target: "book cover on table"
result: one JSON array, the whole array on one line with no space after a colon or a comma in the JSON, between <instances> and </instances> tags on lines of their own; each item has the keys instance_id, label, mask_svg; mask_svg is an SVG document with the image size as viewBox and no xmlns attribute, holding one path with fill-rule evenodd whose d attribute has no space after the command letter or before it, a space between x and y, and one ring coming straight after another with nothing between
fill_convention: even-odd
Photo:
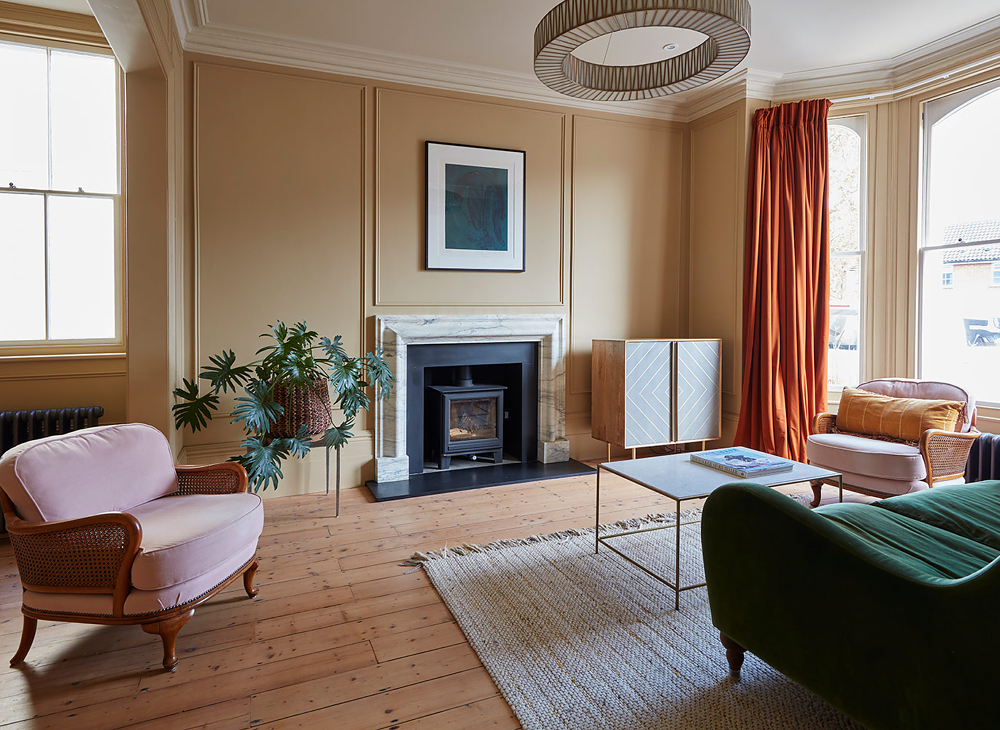
<instances>
[{"instance_id":1,"label":"book cover on table","mask_svg":"<svg viewBox=\"0 0 1000 730\"><path fill-rule=\"evenodd\" d=\"M795 465L793 461L755 451L742 447L731 447L692 454L690 458L692 462L709 467L743 478L762 476L791 471Z\"/></svg>"}]
</instances>

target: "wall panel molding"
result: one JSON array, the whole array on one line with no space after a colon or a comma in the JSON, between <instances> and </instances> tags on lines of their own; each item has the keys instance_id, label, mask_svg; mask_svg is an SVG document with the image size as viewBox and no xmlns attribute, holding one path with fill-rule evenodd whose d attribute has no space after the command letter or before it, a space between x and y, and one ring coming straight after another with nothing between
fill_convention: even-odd
<instances>
[{"instance_id":1,"label":"wall panel molding","mask_svg":"<svg viewBox=\"0 0 1000 730\"><path fill-rule=\"evenodd\" d=\"M560 263L558 296L556 300L495 301L483 300L455 301L415 300L404 297L392 299L385 294L384 275L381 263L386 255L383 250L384 237L381 224L385 207L382 198L382 182L380 171L382 164L384 100L392 96L402 96L438 100L445 104L467 105L475 107L498 108L519 113L559 119L561 127L561 142L560 165L566 159L567 117L565 113L497 101L475 100L434 93L374 86L374 194L373 207L375 223L373 252L374 306L379 307L407 309L466 308L515 309L564 307L567 299L564 266ZM567 247L565 227L565 214L566 184L565 175L560 175L560 233L559 250L560 262L565 260ZM530 231L526 231L525 256L530 269L532 259ZM414 243L422 253L425 246L425 231L421 227ZM532 154L527 154L526 169L532 171ZM502 276L517 276L520 272L497 272ZM426 182L422 176L420 182L422 199ZM460 277L462 272L448 272ZM528 188L527 193L530 199L531 192ZM430 140L448 142L452 140Z\"/></svg>"},{"instance_id":2,"label":"wall panel molding","mask_svg":"<svg viewBox=\"0 0 1000 730\"><path fill-rule=\"evenodd\" d=\"M659 135L664 148L663 169L669 171L669 179L662 180L664 199L640 199L644 189L629 199L632 210L608 210L609 215L634 216L639 209L651 212L663 210L672 205L683 208L683 187L684 129L672 123L653 120L614 119L578 114L573 116L573 130L570 148L572 175L570 182L570 340L571 346L567 366L567 376L570 396L588 395L591 391L590 374L578 361L578 352L590 349L590 345L579 340L581 328L579 322L582 296L600 297L606 293L602 288L584 293L580 278L581 237L588 228L579 218L586 207L578 199L581 192L581 182L588 173L581 164L581 134L603 127L611 129L606 144L589 145L588 151L624 140L629 131ZM629 312L631 319L637 323L633 332L615 331L600 335L609 338L636 336L664 337L677 335L683 325L679 319L682 308L680 301L673 298L674 292L666 283L668 273L664 270L661 285L664 291L650 291L647 311ZM651 250L648 230L626 232L628 248L617 252L620 259L628 259L634 274L642 274L647 257L660 251ZM681 258L683 227L679 227L673 241L672 219L666 223L662 232L665 238L658 243L667 260ZM648 309L656 309L661 319L657 328L652 326ZM639 174L650 172L630 159L626 163Z\"/></svg>"},{"instance_id":3,"label":"wall panel molding","mask_svg":"<svg viewBox=\"0 0 1000 730\"><path fill-rule=\"evenodd\" d=\"M699 308L694 301L699 293L692 287L689 291L690 302L688 327L690 336L721 337L725 334L729 335L732 348L738 350L732 354L737 367L723 368L722 381L722 394L735 397L736 391L735 369L741 364L742 353L738 351L741 338L742 322L741 310L743 301L739 295L742 285L740 280L743 266L740 217L739 212L741 208L740 196L742 189L739 175L746 176L746 165L741 159L741 139L740 110L734 105L723 112L717 112L698 120L691 127L692 177L697 166L695 151L697 134L717 125L731 124L733 150L737 158L734 162L737 175L731 194L725 197L729 202L729 212L734 224L731 242L731 250L734 263L730 284L733 294L727 333L702 331L695 326L694 317ZM694 189L692 185L690 247L688 267L689 281L694 281L697 269L701 262L696 254L699 242L698 229L695 213Z\"/></svg>"},{"instance_id":4,"label":"wall panel molding","mask_svg":"<svg viewBox=\"0 0 1000 730\"><path fill-rule=\"evenodd\" d=\"M366 252L367 198L365 184L366 179L365 160L367 122L366 85L341 80L305 75L291 71L256 68L230 64L196 60L193 64L192 121L192 155L193 201L192 209L193 223L193 334L191 338L194 367L200 369L202 361L201 334L202 308L201 299L202 285L200 263L202 256L202 234L200 194L201 184L201 143L200 139L201 123L201 74L207 70L221 70L294 80L349 89L357 91L360 118L361 146L359 177L361 209L361 233L358 244L363 268ZM365 289L363 275L360 280L362 295L358 326L359 340L363 348L365 341Z\"/></svg>"}]
</instances>

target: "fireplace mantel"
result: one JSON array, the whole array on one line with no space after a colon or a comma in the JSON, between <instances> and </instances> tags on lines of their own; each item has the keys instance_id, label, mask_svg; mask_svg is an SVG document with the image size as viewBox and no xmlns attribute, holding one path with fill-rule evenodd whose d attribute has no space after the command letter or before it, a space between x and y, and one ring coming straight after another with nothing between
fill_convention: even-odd
<instances>
[{"instance_id":1,"label":"fireplace mantel","mask_svg":"<svg viewBox=\"0 0 1000 730\"><path fill-rule=\"evenodd\" d=\"M409 461L406 442L407 362L407 347L411 345L507 342L539 342L538 385L538 460L546 464L569 460L569 444L565 437L566 391L565 373L568 342L564 316L553 314L505 314L463 315L385 315L376 317L376 340L396 379L396 386L388 398L375 404L376 424L376 481L381 482L401 481L409 477Z\"/></svg>"}]
</instances>

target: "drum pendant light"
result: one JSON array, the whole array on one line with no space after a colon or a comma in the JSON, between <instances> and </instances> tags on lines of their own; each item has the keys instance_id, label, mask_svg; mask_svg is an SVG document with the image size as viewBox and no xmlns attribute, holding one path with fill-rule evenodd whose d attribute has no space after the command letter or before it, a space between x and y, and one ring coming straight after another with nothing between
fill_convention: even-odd
<instances>
[{"instance_id":1,"label":"drum pendant light","mask_svg":"<svg viewBox=\"0 0 1000 730\"><path fill-rule=\"evenodd\" d=\"M551 89L568 96L597 101L620 101L653 98L691 89L716 79L736 67L746 56L750 47L750 5L748 0L565 0L548 13L537 26L534 36L534 69L539 80ZM638 28L679 28L704 34L705 40L692 49L678 55L638 65L610 65L583 60L572 52L587 42L607 34Z\"/></svg>"}]
</instances>

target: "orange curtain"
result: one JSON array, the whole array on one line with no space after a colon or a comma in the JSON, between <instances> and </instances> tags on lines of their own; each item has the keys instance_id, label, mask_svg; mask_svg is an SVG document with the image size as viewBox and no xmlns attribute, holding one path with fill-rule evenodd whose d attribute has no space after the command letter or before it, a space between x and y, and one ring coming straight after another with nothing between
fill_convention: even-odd
<instances>
[{"instance_id":1,"label":"orange curtain","mask_svg":"<svg viewBox=\"0 0 1000 730\"><path fill-rule=\"evenodd\" d=\"M827 117L830 104L828 100L811 100L758 110L754 116L747 205L745 256L742 399L736 444L805 462L807 440L814 415L825 409L827 394L827 358L829 319L829 235Z\"/></svg>"}]
</instances>

